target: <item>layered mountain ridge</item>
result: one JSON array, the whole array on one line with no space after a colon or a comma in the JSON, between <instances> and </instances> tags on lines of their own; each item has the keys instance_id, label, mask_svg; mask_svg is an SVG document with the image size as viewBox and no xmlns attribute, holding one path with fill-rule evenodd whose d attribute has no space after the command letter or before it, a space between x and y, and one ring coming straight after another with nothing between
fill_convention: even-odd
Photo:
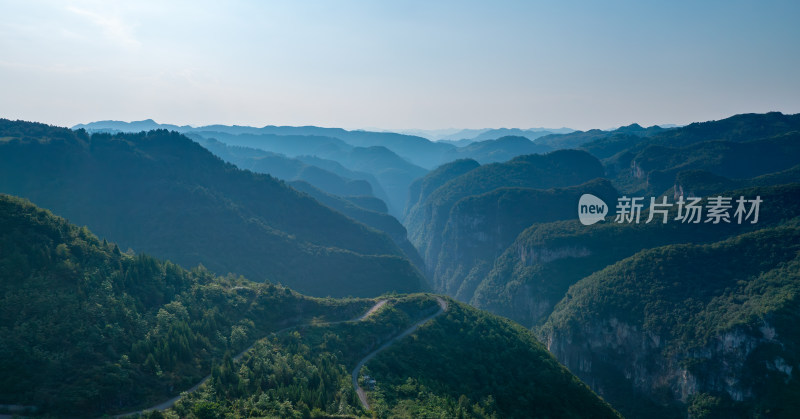
<instances>
[{"instance_id":1,"label":"layered mountain ridge","mask_svg":"<svg viewBox=\"0 0 800 419\"><path fill-rule=\"evenodd\" d=\"M0 160L0 191L25 197L117 241L124 246L143 250L188 266L203 264L213 271L222 274L233 272L258 280L281 282L313 295L376 295L393 289L399 292L411 292L425 288L425 279L389 237L327 207L271 177L240 170L223 162L195 143L178 133L162 131L134 134L87 134L57 128L4 120L0 129Z\"/></svg>"},{"instance_id":2,"label":"layered mountain ridge","mask_svg":"<svg viewBox=\"0 0 800 419\"><path fill-rule=\"evenodd\" d=\"M453 301L445 302L446 313L424 322L440 298L424 294L383 296L380 300L311 298L272 283L258 283L236 276L218 277L200 266L190 271L143 254L127 255L116 246L22 199L0 194L0 318L3 326L0 330L0 409L58 417L92 417L126 412L133 417L206 417L210 416L349 417L444 416L473 418L526 416L532 412L544 416L586 416L617 418L618 414L552 357L530 332L507 321ZM365 370L379 379L366 392L375 407L367 410L360 402L350 378L350 369L378 346L391 343L404 330L422 320L420 327L366 364ZM479 362L463 362L459 353L470 347L508 347ZM488 383L477 378L488 368L497 370L499 382ZM437 365L413 365L419 360Z\"/></svg>"}]
</instances>

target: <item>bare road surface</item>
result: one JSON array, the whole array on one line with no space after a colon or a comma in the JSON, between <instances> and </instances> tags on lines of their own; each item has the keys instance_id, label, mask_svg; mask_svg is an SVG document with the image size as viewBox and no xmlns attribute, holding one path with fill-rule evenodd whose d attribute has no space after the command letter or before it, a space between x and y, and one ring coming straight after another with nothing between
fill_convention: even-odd
<instances>
[{"instance_id":1,"label":"bare road surface","mask_svg":"<svg viewBox=\"0 0 800 419\"><path fill-rule=\"evenodd\" d=\"M195 391L210 379L210 374L192 387L179 395L156 405L144 409L114 416L117 418L122 418L134 415L140 415L147 411L162 411L173 407L181 398L185 394L191 393ZM349 320L345 320L330 322L314 323L316 325L330 325L344 323L351 323L363 321L378 310L387 303L386 299L380 300L365 313L359 317ZM311 325L313 323L304 323L288 327L270 333L277 334L290 329ZM240 360L244 354L251 350L255 345L256 341L234 357L234 361Z\"/></svg>"},{"instance_id":2,"label":"bare road surface","mask_svg":"<svg viewBox=\"0 0 800 419\"><path fill-rule=\"evenodd\" d=\"M448 309L448 303L440 297L436 297L438 303L440 308L437 312L430 316L419 321L397 336L386 342L377 349L366 356L356 365L352 372L352 377L353 385L360 401L364 409L369 410L370 408L365 391L358 385L358 378L362 367L370 360L380 352L384 350L399 340L413 333L417 328L440 315Z\"/></svg>"}]
</instances>

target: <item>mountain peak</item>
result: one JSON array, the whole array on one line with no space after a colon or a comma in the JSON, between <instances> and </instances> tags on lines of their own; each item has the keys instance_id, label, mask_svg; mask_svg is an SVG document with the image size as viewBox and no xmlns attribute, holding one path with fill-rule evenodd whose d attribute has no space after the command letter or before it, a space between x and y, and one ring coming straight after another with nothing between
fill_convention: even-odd
<instances>
[{"instance_id":1,"label":"mountain peak","mask_svg":"<svg viewBox=\"0 0 800 419\"><path fill-rule=\"evenodd\" d=\"M642 126L637 123L632 123L632 124L625 126L621 127L614 131L621 132L627 132L640 131L644 129Z\"/></svg>"}]
</instances>

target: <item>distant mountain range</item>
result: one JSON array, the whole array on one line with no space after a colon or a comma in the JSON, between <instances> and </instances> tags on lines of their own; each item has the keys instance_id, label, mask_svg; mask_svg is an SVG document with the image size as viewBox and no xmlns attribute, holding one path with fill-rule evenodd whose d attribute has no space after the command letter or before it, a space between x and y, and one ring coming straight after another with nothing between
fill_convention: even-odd
<instances>
[{"instance_id":1,"label":"distant mountain range","mask_svg":"<svg viewBox=\"0 0 800 419\"><path fill-rule=\"evenodd\" d=\"M165 129L185 133L196 133L206 138L213 138L228 143L230 139L245 135L236 145L252 145L252 141L258 141L262 136L269 141L281 145L271 145L268 150L292 156L301 155L316 155L315 149L309 149L308 141L317 146L327 146L329 151L334 146L341 148L346 145L357 147L383 146L391 150L410 162L423 167L430 167L441 163L439 155L454 146L433 142L421 137L388 132L350 131L338 128L326 128L311 126L300 127L284 126L266 126L261 128L242 126L211 125L199 127L179 126L168 124L159 124L150 119L142 121L129 122L115 121L101 121L76 125L72 129L85 129L90 132L98 131L115 132L135 132L156 129ZM282 141L279 137L288 137L292 140ZM300 141L299 137L312 137L304 141ZM283 147L278 150L270 147Z\"/></svg>"},{"instance_id":2,"label":"distant mountain range","mask_svg":"<svg viewBox=\"0 0 800 419\"><path fill-rule=\"evenodd\" d=\"M195 135L189 134L190 137L222 159L235 165L240 168L270 175L277 178L288 181L300 180L308 182L325 191L335 195L344 196L376 196L373 186L380 187L371 175L347 170L347 178L338 174L315 165L308 164L298 159L279 154L258 149L239 146L229 146L214 139L208 139ZM382 190L378 189L378 194L383 195Z\"/></svg>"},{"instance_id":3,"label":"distant mountain range","mask_svg":"<svg viewBox=\"0 0 800 419\"><path fill-rule=\"evenodd\" d=\"M27 122L0 120L0 192L27 198L127 247L138 248L190 268L201 263L218 274L237 273L253 279L279 282L311 295L321 296L376 295L393 289L404 293L426 289L425 279L390 237L326 206L270 176L241 170L224 162L182 134L162 130L130 134L93 134ZM402 244L397 225L388 231Z\"/></svg>"},{"instance_id":4,"label":"distant mountain range","mask_svg":"<svg viewBox=\"0 0 800 419\"><path fill-rule=\"evenodd\" d=\"M89 409L100 414L172 396L210 374L200 391L185 395L169 414L192 418L216 415L295 417L617 417L616 413L575 377L579 377L623 415L634 418L793 417L800 406L800 287L800 114L742 114L680 127L630 125L611 130L503 129L379 132L313 127L180 126L145 122L100 121L68 129L0 118L0 191L33 201L0 195L0 321L0 362L0 411L16 401L41 404L44 414ZM696 198L704 211L711 211L714 198L759 201L758 222L685 222L680 199ZM604 221L585 226L578 219L578 203L584 194L592 194L609 209ZM641 222L616 222L619 197L642 197ZM382 300L307 298L284 286L315 296L378 297ZM647 204L667 200L666 223ZM373 410L365 410L354 388L369 392ZM302 329L256 339L304 321ZM430 290L450 296L396 295ZM240 361L232 354L256 344ZM409 328L414 339L392 340ZM378 351L361 369L360 358ZM372 314L348 321L373 306ZM173 261L163 262L127 248ZM68 218L69 223L35 206Z\"/></svg>"},{"instance_id":5,"label":"distant mountain range","mask_svg":"<svg viewBox=\"0 0 800 419\"><path fill-rule=\"evenodd\" d=\"M510 128L485 128L483 129L467 129L459 130L441 135L435 138L424 135L424 131L420 131L420 135L433 140L447 142L456 143L462 141L470 142L496 139L505 136L523 136L532 140L539 137L550 134L566 134L575 131L569 128L532 128L528 129Z\"/></svg>"},{"instance_id":6,"label":"distant mountain range","mask_svg":"<svg viewBox=\"0 0 800 419\"><path fill-rule=\"evenodd\" d=\"M213 140L226 145L251 148L282 154L288 157L299 159L308 157L336 162L344 169L362 173L345 175L344 182L371 177L373 193L387 202L391 214L399 217L405 205L408 184L427 171L423 168L437 165L445 158L444 154L455 147L442 143L435 143L423 138L393 133L354 131L332 128L308 127L284 127L268 126L260 128L250 127L213 125L195 128L165 124L158 124L151 120L134 122L103 121L72 127L76 129L85 129L90 132L136 132L153 129L167 129L183 133L198 141ZM332 171L326 163L321 167L309 161L307 170L322 169ZM243 168L255 168L250 161ZM262 167L258 171L269 172ZM318 176L326 173L318 170ZM240 158L236 164L244 163ZM329 192L335 192L324 187Z\"/></svg>"},{"instance_id":7,"label":"distant mountain range","mask_svg":"<svg viewBox=\"0 0 800 419\"><path fill-rule=\"evenodd\" d=\"M399 218L407 206L407 191L412 181L437 166L457 159L470 158L482 163L503 162L519 155L549 152L558 149L575 147L595 137L577 136L580 140L562 144L551 139L574 131L567 128L553 129L496 129L464 130L453 132L441 141L432 141L419 136L389 132L351 131L337 128L274 126L257 127L214 125L196 127L161 124L150 119L135 122L102 121L76 125L73 129L84 129L90 132L104 132L109 133L146 131L154 129L164 129L181 132L204 145L214 148L215 143L263 150L306 161L311 167L301 167L295 164L295 173L288 174L277 164L268 163L262 155L259 162L232 159L230 153L225 158L241 167L291 180L304 176L306 180L330 193L352 195L354 191L322 185L321 181L332 168L309 162L309 157L339 163L344 169L360 173L337 174L343 178L337 183L355 185L354 180L371 180L372 194L385 201L391 214ZM271 164L272 168L266 169L263 164ZM330 177L330 183L334 183L335 177Z\"/></svg>"},{"instance_id":8,"label":"distant mountain range","mask_svg":"<svg viewBox=\"0 0 800 419\"><path fill-rule=\"evenodd\" d=\"M531 143L542 149L572 149L514 158L504 163L483 164L475 159L458 160L441 166L411 184L409 204L404 220L410 239L421 253L434 289L511 319L535 330L556 356L624 414L633 417L699 417L696 412L712 412L710 417L757 416L768 411L789 418L800 381L793 373L800 363L791 353L800 341L787 325L800 320L794 280L798 273L794 253L776 249L795 249L800 209L800 115L746 114L669 129L634 124L611 131L593 130L542 136ZM760 198L771 205L762 207L758 224L620 224L609 221L588 227L577 222L577 202L582 193L597 195L611 207L607 220L612 220L618 196L665 197L674 202L680 195L701 197L705 206L711 196Z\"/></svg>"},{"instance_id":9,"label":"distant mountain range","mask_svg":"<svg viewBox=\"0 0 800 419\"><path fill-rule=\"evenodd\" d=\"M127 122L112 120L97 121L73 126L72 129L78 129L126 132L145 131L156 129L166 129L180 132L201 131L214 131L234 134L251 133L269 133L285 135L314 135L329 136L337 138L358 137L365 138L374 134L399 134L405 136L420 137L433 141L455 141L464 140L479 141L499 138L507 135L524 136L530 139L549 134L566 134L576 130L568 128L531 128L527 129L511 128L460 129L456 128L432 130L418 129L383 130L379 129L355 130L346 130L338 128L327 128L311 126L302 127L280 126L267 126L263 127L212 125L193 127L188 125L160 124L151 119Z\"/></svg>"},{"instance_id":10,"label":"distant mountain range","mask_svg":"<svg viewBox=\"0 0 800 419\"><path fill-rule=\"evenodd\" d=\"M436 289L445 292L450 291L453 295L461 285L446 277L453 267L446 267L439 264L440 255L444 252L452 252L456 243L445 241L445 231L464 228L474 232L478 224L489 222L485 229L492 231L501 230L497 223L505 221L502 217L494 222L487 220L486 210L494 211L502 204L488 200L485 207L477 210L475 216L462 216L456 207L465 200L505 187L545 189L578 185L602 176L603 170L601 163L587 152L574 150L560 150L544 155L533 155L521 156L504 163L494 163L476 167L468 171L446 169L447 176L454 176L410 208L404 221L409 229L409 237L425 260ZM473 266L466 266L459 270L459 282ZM513 237L526 226L517 226L518 231L502 233ZM502 198L503 204L514 199L507 196ZM493 239L480 235L479 242ZM570 217L570 213L563 213L561 217ZM467 165L456 162L460 168ZM432 181L436 185L442 181Z\"/></svg>"}]
</instances>

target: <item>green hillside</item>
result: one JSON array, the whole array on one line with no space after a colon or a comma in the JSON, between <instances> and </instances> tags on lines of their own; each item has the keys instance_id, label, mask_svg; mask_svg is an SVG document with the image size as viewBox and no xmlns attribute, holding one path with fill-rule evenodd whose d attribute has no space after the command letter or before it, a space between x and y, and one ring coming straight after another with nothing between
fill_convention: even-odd
<instances>
[{"instance_id":1,"label":"green hillside","mask_svg":"<svg viewBox=\"0 0 800 419\"><path fill-rule=\"evenodd\" d=\"M709 243L757 229L775 225L800 214L800 184L780 185L722 192L724 196L760 196L766 202L760 209L758 224L684 224L679 222L634 224L608 222L585 226L574 220L534 225L523 231L494 263L489 272L477 288L470 304L506 316L530 328L547 318L555 304L565 296L568 288L590 274L642 250L677 243ZM641 219L646 221L648 213L644 212ZM676 217L674 208L671 217Z\"/></svg>"},{"instance_id":2,"label":"green hillside","mask_svg":"<svg viewBox=\"0 0 800 419\"><path fill-rule=\"evenodd\" d=\"M431 296L409 296L390 299L388 304L369 318L360 322L305 327L295 331L289 331L261 341L243 359L240 365L220 366L219 376L176 406L174 412L183 417L208 408L233 418L253 416L280 417L324 417L335 414L347 417L411 418L424 417L504 418L555 417L619 417L616 413L555 360L530 332L507 321L451 301L446 313L424 324L409 337L401 339L368 362L361 372L361 381L371 378L377 380L367 391L371 411L364 410L350 388L350 369L371 350L412 324L430 314L437 305Z\"/></svg>"},{"instance_id":3,"label":"green hillside","mask_svg":"<svg viewBox=\"0 0 800 419\"><path fill-rule=\"evenodd\" d=\"M657 144L675 147L680 147L711 140L722 140L734 142L742 142L751 141L756 139L773 137L787 132L800 131L800 114L783 114L779 112L771 112L763 114L739 114L718 121L697 122L675 129L665 131L654 136L645 143L650 144Z\"/></svg>"},{"instance_id":4,"label":"green hillside","mask_svg":"<svg viewBox=\"0 0 800 419\"><path fill-rule=\"evenodd\" d=\"M528 330L512 322L480 311L460 303L451 302L447 313L419 330L412 339L402 340L367 364L370 373L377 381L373 397L375 408L380 417L468 417L529 418L534 417L593 418L620 417L606 403L596 397L588 387L579 381L554 359Z\"/></svg>"},{"instance_id":5,"label":"green hillside","mask_svg":"<svg viewBox=\"0 0 800 419\"><path fill-rule=\"evenodd\" d=\"M615 406L634 417L651 415L656 405L674 406L677 410L660 409L664 417L684 417L687 409L693 417L794 417L800 395L799 359L800 339L796 326L800 316L800 224L795 220L785 225L736 236L724 241L705 245L679 244L643 251L591 275L572 286L539 332L550 348L573 372L592 381Z\"/></svg>"},{"instance_id":6,"label":"green hillside","mask_svg":"<svg viewBox=\"0 0 800 419\"><path fill-rule=\"evenodd\" d=\"M405 219L410 241L418 248L423 259L434 290L468 301L494 260L516 236L521 231L534 222L543 222L572 217L572 209L564 210L574 205L581 194L590 191L606 196L616 195L607 181L603 187L586 185L585 190L576 189L568 192L544 192L539 190L583 184L604 175L601 163L587 152L575 150L560 150L548 154L520 156L504 163L494 163L472 168L475 164L468 160L460 161L439 168L420 182L420 200L410 210ZM423 186L428 190L435 189L425 197Z\"/></svg>"},{"instance_id":7,"label":"green hillside","mask_svg":"<svg viewBox=\"0 0 800 419\"><path fill-rule=\"evenodd\" d=\"M0 146L0 191L25 197L119 243L125 249L130 247L169 259L186 267L202 264L214 272L221 274L232 272L254 279L283 283L305 293L321 296L375 296L387 291L412 292L424 287L424 278L389 237L327 207L271 177L241 170L222 161L194 142L179 134L162 131L134 134L87 134L39 124L1 120L0 136L8 138Z\"/></svg>"},{"instance_id":8,"label":"green hillside","mask_svg":"<svg viewBox=\"0 0 800 419\"><path fill-rule=\"evenodd\" d=\"M215 276L201 267L189 272L170 262L162 262L145 255L121 254L117 245L100 240L85 228L79 228L25 201L0 194L0 283L2 299L0 313L0 404L35 406L39 411L64 416L83 416L118 411L166 399L193 385L210 371L212 363L223 358L226 352L236 353L270 331L320 316L334 320L350 318L366 309L368 301L311 299L275 285L250 282L240 278Z\"/></svg>"},{"instance_id":9,"label":"green hillside","mask_svg":"<svg viewBox=\"0 0 800 419\"><path fill-rule=\"evenodd\" d=\"M425 201L431 193L448 181L480 166L479 162L469 159L460 159L440 166L428 173L424 176L416 179L409 185L409 196L405 212L406 216L416 206L420 203Z\"/></svg>"},{"instance_id":10,"label":"green hillside","mask_svg":"<svg viewBox=\"0 0 800 419\"><path fill-rule=\"evenodd\" d=\"M493 316L450 301L446 311L436 317L437 299L427 295L386 296L382 307L373 300L307 298L283 287L229 276L217 277L201 267L190 271L148 256L121 253L118 247L19 198L0 194L0 285L2 292L0 322L0 409L13 405L44 416L81 417L130 412L147 417L372 417L418 417L422 415L477 417L583 417L589 412L597 417L617 417L616 413L573 375L557 363L529 331ZM415 324L422 327L383 351L360 372L381 380L366 392L374 407L368 412L359 402L350 379L352 369L364 356ZM492 380L482 381L478 375L497 370ZM481 348L504 348L487 357ZM153 411L151 406L163 406L167 411Z\"/></svg>"},{"instance_id":11,"label":"green hillside","mask_svg":"<svg viewBox=\"0 0 800 419\"><path fill-rule=\"evenodd\" d=\"M769 186L787 184L800 181L800 165L796 165L787 169L750 178L745 178L733 179L722 176L703 170L687 170L679 172L675 177L674 186L665 192L667 196L674 195L677 187L677 193L689 196L711 196L721 191L738 189L757 186Z\"/></svg>"},{"instance_id":12,"label":"green hillside","mask_svg":"<svg viewBox=\"0 0 800 419\"><path fill-rule=\"evenodd\" d=\"M675 148L657 145L651 145L634 154L620 155L615 163L621 167L630 167L630 170L623 170L618 174L617 183L626 185L625 189L632 193L636 192L659 195L674 185L676 175L682 171L693 170L704 170L719 176L737 179L745 179L782 171L797 165L800 154L800 132L791 132L776 136L757 140L742 142L720 141L706 141L679 148Z\"/></svg>"},{"instance_id":13,"label":"green hillside","mask_svg":"<svg viewBox=\"0 0 800 419\"><path fill-rule=\"evenodd\" d=\"M524 187L541 189L570 186L586 182L603 175L603 169L599 161L586 152L573 150L561 150L544 155L529 155L517 157L507 162L489 164L478 167L448 181L434 191L408 214L405 220L411 242L419 249L429 268L436 266L435 257L439 254L441 243L441 234L445 227L451 209L455 203L466 196L482 194L501 187Z\"/></svg>"},{"instance_id":14,"label":"green hillside","mask_svg":"<svg viewBox=\"0 0 800 419\"><path fill-rule=\"evenodd\" d=\"M470 196L461 199L452 208L442 235L442 244L433 277L436 288L463 301L469 301L478 285L489 272L494 260L506 250L523 230L532 225L574 218L577 202L582 194L590 193L608 202L615 200L618 194L609 181L601 178L580 185L563 188L543 189L521 188L499 188L483 194Z\"/></svg>"}]
</instances>

